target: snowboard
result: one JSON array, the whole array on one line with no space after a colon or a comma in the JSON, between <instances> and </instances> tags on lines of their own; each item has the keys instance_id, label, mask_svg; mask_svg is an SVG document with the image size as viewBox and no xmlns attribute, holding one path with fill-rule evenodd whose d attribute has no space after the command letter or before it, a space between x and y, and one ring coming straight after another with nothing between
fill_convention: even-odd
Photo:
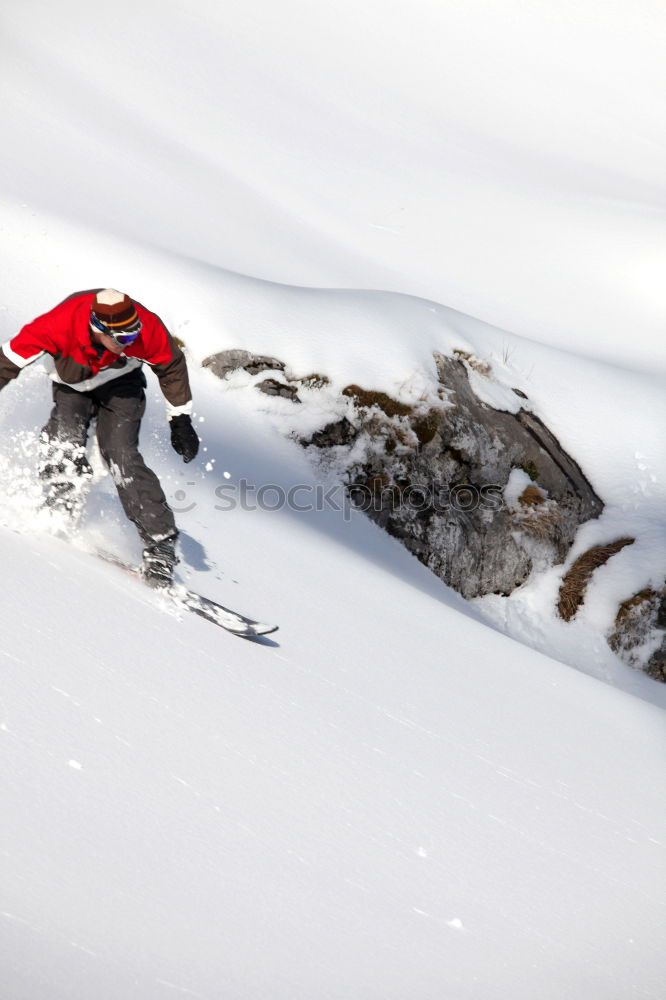
<instances>
[{"instance_id":1,"label":"snowboard","mask_svg":"<svg viewBox=\"0 0 666 1000\"><path fill-rule=\"evenodd\" d=\"M256 638L276 631L278 626L257 622L179 584L175 584L170 587L156 590L155 592L166 596L178 607L185 609L234 634L246 638ZM103 550L95 550L93 554L98 558L115 566L137 579L143 579L139 566L128 563L114 554Z\"/></svg>"}]
</instances>

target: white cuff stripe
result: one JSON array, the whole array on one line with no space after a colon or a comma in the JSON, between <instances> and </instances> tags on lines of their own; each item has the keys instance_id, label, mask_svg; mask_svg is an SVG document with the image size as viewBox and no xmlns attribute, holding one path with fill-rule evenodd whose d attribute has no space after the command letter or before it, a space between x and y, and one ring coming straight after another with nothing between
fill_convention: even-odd
<instances>
[{"instance_id":1,"label":"white cuff stripe","mask_svg":"<svg viewBox=\"0 0 666 1000\"><path fill-rule=\"evenodd\" d=\"M173 417L184 414L191 415L193 407L193 401L191 400L186 403L179 406L175 406L167 401L166 404L167 412L167 416L169 420Z\"/></svg>"},{"instance_id":2,"label":"white cuff stripe","mask_svg":"<svg viewBox=\"0 0 666 1000\"><path fill-rule=\"evenodd\" d=\"M6 358L20 368L24 367L41 357L45 352L41 351L26 359L14 351L10 345L10 340L2 345L2 350Z\"/></svg>"},{"instance_id":3,"label":"white cuff stripe","mask_svg":"<svg viewBox=\"0 0 666 1000\"><path fill-rule=\"evenodd\" d=\"M96 374L87 379L77 383L65 383L55 371L51 375L52 380L57 383L69 385L70 388L80 392L86 392L108 382L121 377L136 369L141 367L142 362L134 358L126 358L126 365L122 368L114 368L110 367L102 369Z\"/></svg>"}]
</instances>

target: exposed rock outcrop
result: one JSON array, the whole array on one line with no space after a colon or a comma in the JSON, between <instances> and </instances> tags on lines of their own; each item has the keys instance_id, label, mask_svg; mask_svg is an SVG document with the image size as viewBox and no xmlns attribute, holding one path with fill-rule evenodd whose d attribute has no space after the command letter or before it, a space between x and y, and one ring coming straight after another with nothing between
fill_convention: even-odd
<instances>
[{"instance_id":1,"label":"exposed rock outcrop","mask_svg":"<svg viewBox=\"0 0 666 1000\"><path fill-rule=\"evenodd\" d=\"M301 402L297 394L297 387L293 385L289 385L276 379L266 379L257 384L258 389L268 395L273 396L277 396L288 399L293 402L297 403Z\"/></svg>"},{"instance_id":2,"label":"exposed rock outcrop","mask_svg":"<svg viewBox=\"0 0 666 1000\"><path fill-rule=\"evenodd\" d=\"M252 380L254 387L267 394L314 405L294 408L294 421L285 426L285 408L276 409L282 428L296 437L328 479L332 476L343 482L353 503L402 543L445 582L468 599L489 594L509 595L536 569L545 569L565 560L581 524L599 516L604 506L574 458L566 452L551 430L531 410L524 390L503 385L494 378L489 363L464 350L434 357L437 378L414 400L396 399L385 392L352 383L337 393L324 373L295 376L283 361L241 350L228 350L209 357L203 364L222 379L241 368L252 376L271 371L272 377ZM611 647L631 666L640 667L659 680L666 680L666 587L659 591L647 588L623 603L608 639ZM595 546L576 559L563 578L558 605L559 614L568 622L583 602L590 574L634 539L623 537ZM332 419L323 428L317 420L328 411Z\"/></svg>"},{"instance_id":3,"label":"exposed rock outcrop","mask_svg":"<svg viewBox=\"0 0 666 1000\"><path fill-rule=\"evenodd\" d=\"M514 412L487 404L472 387L470 377L491 384L489 364L462 350L452 357L435 354L439 393L415 404L392 398L386 393L351 384L341 391L346 413L301 441L329 471L333 467L346 483L351 499L455 590L470 598L490 593L509 594L526 579L534 565L546 566L564 560L580 524L599 515L603 506L583 472L540 419L524 407ZM222 378L241 368L253 376L265 371L281 372L284 380L272 377L254 384L264 392L300 402L297 390L329 389L327 376L316 374L294 379L280 360L240 350L227 350L207 358L203 365ZM523 390L513 393L517 406Z\"/></svg>"},{"instance_id":4,"label":"exposed rock outcrop","mask_svg":"<svg viewBox=\"0 0 666 1000\"><path fill-rule=\"evenodd\" d=\"M257 355L241 349L229 349L210 356L202 362L202 366L209 369L219 378L224 378L235 371L242 370L253 376L266 371L279 372L284 372L286 367L285 363L278 359L269 356ZM267 395L281 397L298 404L302 401L298 396L298 385L288 383L275 378L268 378L256 383L257 389ZM309 387L323 385L324 381L318 381L322 376L310 375L298 382Z\"/></svg>"},{"instance_id":5,"label":"exposed rock outcrop","mask_svg":"<svg viewBox=\"0 0 666 1000\"><path fill-rule=\"evenodd\" d=\"M238 369L243 369L253 376L265 370L277 371L284 371L285 363L272 357L257 355L247 351L238 349L231 349L208 356L202 363L202 367L210 369L213 374L221 378Z\"/></svg>"},{"instance_id":6,"label":"exposed rock outcrop","mask_svg":"<svg viewBox=\"0 0 666 1000\"><path fill-rule=\"evenodd\" d=\"M513 413L488 406L473 391L468 376L467 358L435 357L444 398L440 404L417 408L352 385L343 391L354 404L351 418L332 423L305 442L322 451L353 443L346 471L350 496L369 516L396 537L443 580L467 598L490 593L509 594L524 581L535 563L547 565L564 560L580 523L599 515L603 505L580 469L544 424L525 408ZM505 502L505 488L516 469L525 481L516 505Z\"/></svg>"}]
</instances>

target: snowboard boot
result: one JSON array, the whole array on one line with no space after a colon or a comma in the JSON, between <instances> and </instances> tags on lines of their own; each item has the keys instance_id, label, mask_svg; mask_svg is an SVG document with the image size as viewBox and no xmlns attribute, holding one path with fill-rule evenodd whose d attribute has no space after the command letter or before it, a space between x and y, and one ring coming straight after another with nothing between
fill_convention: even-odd
<instances>
[{"instance_id":1,"label":"snowboard boot","mask_svg":"<svg viewBox=\"0 0 666 1000\"><path fill-rule=\"evenodd\" d=\"M147 585L153 588L169 588L173 582L173 575L175 566L178 561L175 550L177 534L151 540L143 551L142 578Z\"/></svg>"}]
</instances>

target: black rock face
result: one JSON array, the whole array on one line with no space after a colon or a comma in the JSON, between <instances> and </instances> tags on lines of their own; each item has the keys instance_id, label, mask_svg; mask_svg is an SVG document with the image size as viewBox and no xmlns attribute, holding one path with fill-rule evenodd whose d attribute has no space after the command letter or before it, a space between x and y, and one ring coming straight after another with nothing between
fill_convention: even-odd
<instances>
[{"instance_id":1,"label":"black rock face","mask_svg":"<svg viewBox=\"0 0 666 1000\"><path fill-rule=\"evenodd\" d=\"M604 506L574 459L565 452L553 434L535 415L523 408L516 414L490 407L474 394L465 364L459 359L436 355L437 372L447 398L439 405L389 416L387 405L361 405L370 394L346 393L355 403L352 417L332 423L303 443L322 452L354 443L353 457L345 471L352 501L401 542L444 581L468 599L490 593L509 594L524 581L535 564L545 566L564 560L580 524L599 515ZM507 508L502 493L514 468L523 470L534 484L515 510Z\"/></svg>"}]
</instances>

